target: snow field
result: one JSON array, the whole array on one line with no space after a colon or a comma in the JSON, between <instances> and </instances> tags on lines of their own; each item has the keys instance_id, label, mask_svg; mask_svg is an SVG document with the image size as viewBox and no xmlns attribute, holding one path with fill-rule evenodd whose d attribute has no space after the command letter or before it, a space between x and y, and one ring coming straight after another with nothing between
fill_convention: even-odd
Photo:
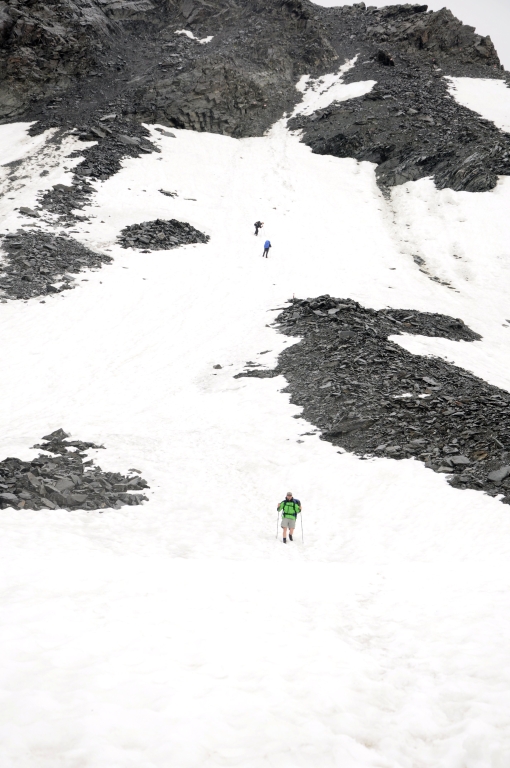
<instances>
[{"instance_id":1,"label":"snow field","mask_svg":"<svg viewBox=\"0 0 510 768\"><path fill-rule=\"evenodd\" d=\"M507 180L487 195L439 192L427 180L396 189L389 205L377 189L371 164L314 155L279 121L265 138L240 140L180 130L174 140L151 129L162 153L126 161L121 172L98 186L89 213L95 220L78 224L74 236L92 248L110 249L113 265L78 277L76 290L39 302L0 304L3 411L3 453L25 458L42 435L62 425L77 437L106 443L106 450L93 452L104 469L139 468L150 483L150 504L103 513L4 511L1 515L0 753L3 763L21 768L204 766L390 768L507 768L509 756L509 508L474 491L458 492L416 461L360 460L320 440L282 391L284 379L233 379L249 359L270 366L289 341L270 325L286 298L328 294L351 297L370 307L393 306L460 316L484 337L476 344L397 336L406 347L444 355L492 382L508 388L506 309ZM121 249L114 241L122 226L159 217L183 219L212 237L208 244L146 254ZM40 185L65 180L63 161L42 154L21 124L11 140L25 149L25 165L52 166L51 182L33 175L4 212L3 227L14 231L22 220L13 207L33 204ZM276 538L276 504L289 488L303 501L305 538L285 547ZM416 251L460 292L435 284L412 261ZM311 86L304 96L324 103L323 88ZM268 260L260 258L266 237L274 243ZM258 238L253 237L253 221L266 222ZM173 199L160 195L161 188L179 192ZM482 225L490 234L484 242L476 233ZM342 97L338 81L329 96ZM452 259L460 248L465 264Z\"/></svg>"},{"instance_id":2,"label":"snow field","mask_svg":"<svg viewBox=\"0 0 510 768\"><path fill-rule=\"evenodd\" d=\"M366 564L358 567L334 563L287 563L284 569L275 563L127 557L95 552L81 556L61 554L10 568L10 583L2 611L9 631L1 635L0 647L11 663L3 676L3 701L9 712L0 731L7 764L26 765L195 765L371 766L488 765L504 768L508 759L508 669L502 649L509 637L507 568L489 565L481 572L470 566L388 565L383 573Z\"/></svg>"}]
</instances>

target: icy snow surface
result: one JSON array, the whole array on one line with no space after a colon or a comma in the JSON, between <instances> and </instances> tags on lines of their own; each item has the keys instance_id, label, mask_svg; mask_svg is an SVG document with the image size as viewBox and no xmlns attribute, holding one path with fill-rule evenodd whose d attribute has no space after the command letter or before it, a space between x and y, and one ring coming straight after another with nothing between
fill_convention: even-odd
<instances>
[{"instance_id":1,"label":"icy snow surface","mask_svg":"<svg viewBox=\"0 0 510 768\"><path fill-rule=\"evenodd\" d=\"M460 104L478 113L486 119L494 122L497 127L506 132L510 132L510 90L505 81L501 80L455 77L448 77L449 91Z\"/></svg>"},{"instance_id":2,"label":"icy snow surface","mask_svg":"<svg viewBox=\"0 0 510 768\"><path fill-rule=\"evenodd\" d=\"M331 73L315 79L307 75L303 75L297 84L297 89L303 93L303 100L295 107L294 114L300 114L309 115L318 110L326 107L335 101L343 101L362 96L371 91L376 81L361 81L349 84L342 84L342 75L354 66L358 57L357 56L340 67L337 73Z\"/></svg>"},{"instance_id":3,"label":"icy snow surface","mask_svg":"<svg viewBox=\"0 0 510 768\"><path fill-rule=\"evenodd\" d=\"M270 366L289 341L270 326L286 299L327 293L353 298L366 305L436 311L462 318L484 338L472 344L433 339L397 337L409 349L443 355L494 383L509 389L508 266L510 185L506 179L490 194L440 192L427 180L398 187L388 203L378 190L372 164L312 154L280 120L264 138L239 139L181 130L171 140L150 129L162 152L127 160L117 176L96 184L97 193L75 237L91 248L110 249L114 265L78 277L76 290L40 301L0 303L2 379L2 455L28 457L38 438L61 425L81 439L106 443L97 460L106 469L140 468L151 485L149 504L104 513L5 511L1 512L0 765L19 768L193 768L219 766L255 768L507 768L510 762L510 523L508 507L473 491L459 492L417 461L359 460L312 435L278 379L233 379L248 359ZM14 208L34 204L41 185L69 181L71 139L62 153L27 135L27 125L2 126L1 152L23 160L16 187L2 209L2 231L14 231L25 220ZM124 225L160 217L183 219L212 237L208 244L146 254L120 248L114 240ZM276 505L289 488L302 500L305 540L285 545L276 540ZM324 106L323 91L312 85L305 94ZM261 259L265 237L272 240L271 258ZM157 191L170 185L180 196L168 199ZM261 236L254 238L252 222L265 221ZM430 274L451 282L451 289L430 280ZM413 254L423 257L428 274L414 263ZM343 97L337 82L333 98Z\"/></svg>"}]
</instances>

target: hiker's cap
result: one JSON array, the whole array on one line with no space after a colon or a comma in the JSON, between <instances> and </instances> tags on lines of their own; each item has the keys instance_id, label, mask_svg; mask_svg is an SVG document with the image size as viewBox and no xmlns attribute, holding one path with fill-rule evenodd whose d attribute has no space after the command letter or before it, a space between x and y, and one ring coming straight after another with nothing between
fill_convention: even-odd
<instances>
[{"instance_id":1,"label":"hiker's cap","mask_svg":"<svg viewBox=\"0 0 510 768\"><path fill-rule=\"evenodd\" d=\"M288 493L285 495L290 496L292 497L293 496L292 492L287 492Z\"/></svg>"}]
</instances>

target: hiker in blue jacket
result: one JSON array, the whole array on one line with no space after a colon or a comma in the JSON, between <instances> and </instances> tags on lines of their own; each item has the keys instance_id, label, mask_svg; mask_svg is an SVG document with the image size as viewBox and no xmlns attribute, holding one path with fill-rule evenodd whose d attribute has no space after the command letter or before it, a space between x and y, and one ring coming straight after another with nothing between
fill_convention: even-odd
<instances>
[{"instance_id":1,"label":"hiker in blue jacket","mask_svg":"<svg viewBox=\"0 0 510 768\"><path fill-rule=\"evenodd\" d=\"M268 258L269 249L272 247L271 244L272 243L268 240L266 240L264 244L264 248L263 257L264 257Z\"/></svg>"}]
</instances>

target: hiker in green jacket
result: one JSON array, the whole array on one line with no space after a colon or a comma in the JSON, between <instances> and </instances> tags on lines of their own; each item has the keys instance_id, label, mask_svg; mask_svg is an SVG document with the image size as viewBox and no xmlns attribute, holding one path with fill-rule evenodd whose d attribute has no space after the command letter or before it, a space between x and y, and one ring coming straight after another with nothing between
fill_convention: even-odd
<instances>
[{"instance_id":1,"label":"hiker in green jacket","mask_svg":"<svg viewBox=\"0 0 510 768\"><path fill-rule=\"evenodd\" d=\"M297 514L301 513L301 502L297 499L294 498L292 492L288 492L285 499L278 505L277 510L282 512L282 517L281 526L283 530L283 543L286 543L286 533L288 528L290 541L293 541L293 535L296 524Z\"/></svg>"}]
</instances>

